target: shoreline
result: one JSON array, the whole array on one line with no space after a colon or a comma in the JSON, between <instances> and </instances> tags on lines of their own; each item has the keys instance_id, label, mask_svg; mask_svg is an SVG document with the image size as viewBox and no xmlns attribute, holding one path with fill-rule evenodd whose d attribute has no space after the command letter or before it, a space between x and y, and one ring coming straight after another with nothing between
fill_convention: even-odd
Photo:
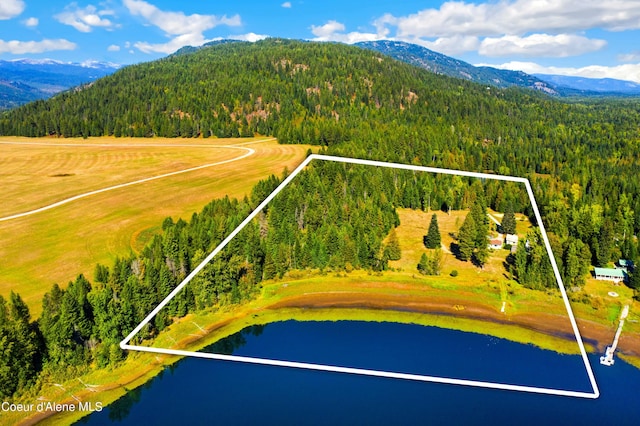
<instances>
[{"instance_id":1,"label":"shoreline","mask_svg":"<svg viewBox=\"0 0 640 426\"><path fill-rule=\"evenodd\" d=\"M177 321L168 328L168 332L181 332L180 327L186 328L195 321L205 321L204 332L198 336L192 335L181 339L172 347L194 351L199 350L250 325L261 324L289 319L298 320L355 320L405 322L490 335L525 344L529 343L559 353L579 353L573 330L567 317L541 312L528 312L508 315L500 312L496 307L477 302L473 303L453 297L411 296L408 301L405 295L349 291L306 293L281 297L260 297L243 305L233 306L221 311L189 315ZM122 374L117 381L106 383L97 394L87 394L93 398L103 393L112 394L103 398L111 404L127 392L145 384L182 357L163 356L159 359L153 354L141 354L136 356L132 362L139 362L144 358L150 361L144 371L128 375ZM576 320L587 353L601 353L613 337L616 329L589 321ZM640 369L640 336L632 335L620 340L618 355L622 354L624 361ZM46 424L56 424L61 421L71 420L68 413L39 413L21 420L18 424L34 424L42 421ZM521 341L509 335L510 331L529 340ZM545 347L544 342L553 342L559 346ZM575 347L575 352L562 345L563 342ZM540 345L530 339L532 335L538 337ZM66 398L65 402L73 402L72 398ZM496 325L505 327L490 327Z\"/></svg>"}]
</instances>

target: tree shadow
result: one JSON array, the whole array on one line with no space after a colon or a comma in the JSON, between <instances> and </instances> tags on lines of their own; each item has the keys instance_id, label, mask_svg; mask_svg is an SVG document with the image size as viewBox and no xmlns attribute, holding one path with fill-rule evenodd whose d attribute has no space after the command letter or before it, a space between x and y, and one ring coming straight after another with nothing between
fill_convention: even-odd
<instances>
[{"instance_id":1,"label":"tree shadow","mask_svg":"<svg viewBox=\"0 0 640 426\"><path fill-rule=\"evenodd\" d=\"M449 249L452 253L457 259L460 259L460 249L458 244L454 242L451 242L449 246Z\"/></svg>"}]
</instances>

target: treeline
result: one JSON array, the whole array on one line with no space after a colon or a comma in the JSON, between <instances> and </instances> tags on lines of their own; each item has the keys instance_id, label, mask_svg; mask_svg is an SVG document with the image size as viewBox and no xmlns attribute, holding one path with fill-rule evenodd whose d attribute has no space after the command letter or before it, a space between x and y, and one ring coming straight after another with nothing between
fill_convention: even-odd
<instances>
[{"instance_id":1,"label":"treeline","mask_svg":"<svg viewBox=\"0 0 640 426\"><path fill-rule=\"evenodd\" d=\"M232 136L261 134L277 136L282 143L312 143L326 145L330 154L530 177L559 262L573 256L577 239L588 247L590 264L603 265L617 257L633 259L638 255L636 236L640 233L640 179L636 178L640 163L640 109L637 101L598 101L570 104L518 89L496 89L430 73L379 54L346 45L271 39L255 43L227 43L126 68L87 87L15 109L0 116L0 134L75 136Z\"/></svg>"},{"instance_id":2,"label":"treeline","mask_svg":"<svg viewBox=\"0 0 640 426\"><path fill-rule=\"evenodd\" d=\"M476 179L330 162L317 160L302 172L199 273L135 338L136 343L155 336L176 318L211 307L239 303L255 296L263 280L282 276L291 269L371 270L380 271L387 269L389 260L399 257L398 237L384 241L399 223L396 207L418 208L465 209L477 202L479 192L492 205L504 199L518 206L518 211L526 211L526 193L513 184L487 181L483 184ZM42 315L31 323L27 308L17 295L13 295L8 306L0 299L0 329L5 352L0 369L3 395L7 396L44 380L62 380L85 372L94 366L102 368L117 364L126 356L117 345L151 311L281 182L273 176L255 186L251 196L240 201L226 198L213 201L188 221L168 218L162 223L162 235L156 235L138 256L118 259L111 265L96 265L92 282L81 274L64 289L56 284L44 297ZM12 374L17 369L22 375Z\"/></svg>"},{"instance_id":3,"label":"treeline","mask_svg":"<svg viewBox=\"0 0 640 426\"><path fill-rule=\"evenodd\" d=\"M0 118L0 134L71 136L230 136L262 134L278 136L283 143L322 143L327 154L529 177L562 274L577 287L590 263L601 265L621 257L638 261L638 234L640 230L640 133L640 110L637 103L606 102L570 105L519 90L501 90L434 75L383 56L344 45L268 40L254 44L230 43L123 69L86 87L4 113ZM471 208L475 200L470 179L329 163L314 163L220 254L138 337L154 336L174 318L208 306L242 301L252 296L263 279L281 275L291 268L360 268L382 271L395 251L384 246L383 239L397 223L396 207L450 211ZM1 303L0 320L2 394L9 395L43 378L78 374L94 365L112 365L123 357L116 344L182 280L280 181L273 177L260 183L246 200L216 200L188 221L165 220L162 235L156 236L139 256L120 259L112 265L97 265L92 283L82 275L64 289L54 286L44 299L42 316L33 323L16 295ZM528 196L517 184L486 180L483 184L484 205L504 212L508 206L533 218ZM549 276L538 262L540 253L525 249L526 257L514 260L514 275L525 282L528 276ZM532 286L547 282L536 279ZM475 245L470 256L480 251Z\"/></svg>"}]
</instances>

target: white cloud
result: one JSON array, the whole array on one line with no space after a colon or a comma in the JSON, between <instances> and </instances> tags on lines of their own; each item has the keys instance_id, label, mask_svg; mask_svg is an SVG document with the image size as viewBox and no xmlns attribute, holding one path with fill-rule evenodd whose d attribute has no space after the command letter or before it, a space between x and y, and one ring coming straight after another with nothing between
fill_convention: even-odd
<instances>
[{"instance_id":1,"label":"white cloud","mask_svg":"<svg viewBox=\"0 0 640 426\"><path fill-rule=\"evenodd\" d=\"M594 39L590 39L582 36L566 34L553 35L543 34L533 34L527 37L511 36L509 35L497 38L488 38L483 39L479 47L478 52L480 55L492 57L507 56L515 55L533 57L562 57L575 56L590 52L596 51L604 48L607 44L606 40Z\"/></svg>"},{"instance_id":2,"label":"white cloud","mask_svg":"<svg viewBox=\"0 0 640 426\"><path fill-rule=\"evenodd\" d=\"M397 30L397 36L402 38L413 37L423 37L432 38L458 35L479 36L523 35L532 32L565 33L577 32L597 27L612 31L618 31L640 28L640 1L610 0L604 2L600 0L503 0L496 2L476 4L457 1L450 1L442 4L439 9L430 8L410 15L397 17L387 13L376 21L377 26L394 26Z\"/></svg>"},{"instance_id":3,"label":"white cloud","mask_svg":"<svg viewBox=\"0 0 640 426\"><path fill-rule=\"evenodd\" d=\"M291 2L288 1L283 3L282 2L281 7L286 8L291 8L292 6Z\"/></svg>"},{"instance_id":4,"label":"white cloud","mask_svg":"<svg viewBox=\"0 0 640 426\"><path fill-rule=\"evenodd\" d=\"M103 17L113 15L113 11L109 10L98 10L95 6L91 5L86 6L84 9L78 7L77 3L74 2L66 6L64 11L58 14L54 15L54 18L61 23L74 27L77 30L81 32L91 32L94 27L101 27L109 30L117 25L109 19Z\"/></svg>"},{"instance_id":5,"label":"white cloud","mask_svg":"<svg viewBox=\"0 0 640 426\"><path fill-rule=\"evenodd\" d=\"M342 32L346 29L345 25L341 23L334 20L330 20L325 24L321 26L317 26L313 25L311 26L311 30L314 35L319 38L325 38L327 39L331 37L337 32Z\"/></svg>"},{"instance_id":6,"label":"white cloud","mask_svg":"<svg viewBox=\"0 0 640 426\"><path fill-rule=\"evenodd\" d=\"M163 31L167 37L173 37L169 42L154 44L146 42L137 42L133 46L146 53L172 53L184 46L189 45L198 46L212 40L206 39L203 32L220 25L235 26L241 25L241 20L239 15L228 17L224 15L220 17L213 15L202 15L198 14L186 15L182 12L171 12L163 11L148 2L141 0L122 0L124 4L132 15L139 16Z\"/></svg>"},{"instance_id":7,"label":"white cloud","mask_svg":"<svg viewBox=\"0 0 640 426\"><path fill-rule=\"evenodd\" d=\"M420 45L447 54L453 55L475 50L479 47L480 42L477 37L461 36L443 37L433 41L416 38L389 37L389 30L383 26L376 25L377 33L359 32L353 32L345 33L346 27L344 24L334 20L330 20L326 24L318 26L313 25L310 27L312 34L316 36L312 41L330 41L351 44L366 41L373 41L387 39L398 41L403 41Z\"/></svg>"},{"instance_id":8,"label":"white cloud","mask_svg":"<svg viewBox=\"0 0 640 426\"><path fill-rule=\"evenodd\" d=\"M344 33L346 28L344 24L331 19L326 24L319 26L312 25L310 28L312 33L316 36L313 40L316 41L333 41L346 43L350 44L365 41L372 41L384 39L387 33L381 34L374 33L356 32Z\"/></svg>"},{"instance_id":9,"label":"white cloud","mask_svg":"<svg viewBox=\"0 0 640 426\"><path fill-rule=\"evenodd\" d=\"M206 40L202 34L184 34L175 37L166 43L159 43L137 42L132 45L137 48L137 49L145 53L159 53L170 54L185 46L199 46L211 40Z\"/></svg>"},{"instance_id":10,"label":"white cloud","mask_svg":"<svg viewBox=\"0 0 640 426\"><path fill-rule=\"evenodd\" d=\"M232 35L228 36L229 39L236 40L254 42L258 41L263 40L269 37L268 35L254 34L256 33L251 32L250 33L238 35Z\"/></svg>"},{"instance_id":11,"label":"white cloud","mask_svg":"<svg viewBox=\"0 0 640 426\"><path fill-rule=\"evenodd\" d=\"M5 20L10 19L21 14L25 8L25 4L23 0L2 0L0 3L0 20Z\"/></svg>"},{"instance_id":12,"label":"white cloud","mask_svg":"<svg viewBox=\"0 0 640 426\"><path fill-rule=\"evenodd\" d=\"M33 28L38 26L39 22L38 18L32 17L30 17L23 22L25 26L30 27L28 28Z\"/></svg>"},{"instance_id":13,"label":"white cloud","mask_svg":"<svg viewBox=\"0 0 640 426\"><path fill-rule=\"evenodd\" d=\"M543 66L533 62L523 62L514 61L498 65L492 64L478 64L475 66L489 66L497 68L523 71L530 74L550 74L574 76L579 76L591 78L611 78L632 81L640 84L640 63L619 65L610 67L606 66L593 65L589 66L576 68L572 67L563 67Z\"/></svg>"},{"instance_id":14,"label":"white cloud","mask_svg":"<svg viewBox=\"0 0 640 426\"><path fill-rule=\"evenodd\" d=\"M120 51L120 46L112 44L113 45L108 46L107 51L114 52Z\"/></svg>"},{"instance_id":15,"label":"white cloud","mask_svg":"<svg viewBox=\"0 0 640 426\"><path fill-rule=\"evenodd\" d=\"M0 53L23 54L32 54L58 50L74 50L77 46L76 44L65 39L44 39L41 41L22 41L14 40L8 41L0 40Z\"/></svg>"},{"instance_id":16,"label":"white cloud","mask_svg":"<svg viewBox=\"0 0 640 426\"><path fill-rule=\"evenodd\" d=\"M437 8L428 8L406 16L383 15L372 22L376 32L347 32L344 24L333 20L319 26L310 26L316 41L337 41L349 43L386 39L415 43L445 54L454 55L476 50L481 55L494 57L511 55L557 57L577 56L602 49L608 44L605 40L584 36L586 30L597 28L613 31L640 29L640 0L616 0L533 0L496 0L483 3L468 3L464 1L447 1Z\"/></svg>"},{"instance_id":17,"label":"white cloud","mask_svg":"<svg viewBox=\"0 0 640 426\"><path fill-rule=\"evenodd\" d=\"M504 56L509 55L559 57L575 56L602 49L606 46L605 40L588 38L583 32L595 28L613 31L640 29L640 1L636 0L543 0L496 0L479 3L472 3L464 1L448 1L435 8L429 8L404 16L384 15L373 21L377 34L388 34L390 39L415 43L448 54L455 54L476 50L483 56Z\"/></svg>"}]
</instances>

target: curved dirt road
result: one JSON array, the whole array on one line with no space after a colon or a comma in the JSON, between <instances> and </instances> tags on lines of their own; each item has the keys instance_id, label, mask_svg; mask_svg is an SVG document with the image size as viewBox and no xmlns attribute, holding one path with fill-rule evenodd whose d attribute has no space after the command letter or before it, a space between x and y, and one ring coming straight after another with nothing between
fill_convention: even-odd
<instances>
[{"instance_id":1,"label":"curved dirt road","mask_svg":"<svg viewBox=\"0 0 640 426\"><path fill-rule=\"evenodd\" d=\"M233 145L203 145L187 144L171 145L171 147L198 147L209 148L238 149L246 152L242 155L231 159L176 171L115 185L108 187L79 194L39 208L24 212L4 217L0 217L0 222L6 221L39 213L90 196L109 191L177 175L220 165L229 163L243 159L254 154L255 150L243 146L246 145L274 140L274 138L266 139ZM25 145L75 146L108 147L114 146L110 144L54 144L21 142L0 142L0 144ZM165 147L168 145L150 144L126 144L117 146L132 147Z\"/></svg>"}]
</instances>

